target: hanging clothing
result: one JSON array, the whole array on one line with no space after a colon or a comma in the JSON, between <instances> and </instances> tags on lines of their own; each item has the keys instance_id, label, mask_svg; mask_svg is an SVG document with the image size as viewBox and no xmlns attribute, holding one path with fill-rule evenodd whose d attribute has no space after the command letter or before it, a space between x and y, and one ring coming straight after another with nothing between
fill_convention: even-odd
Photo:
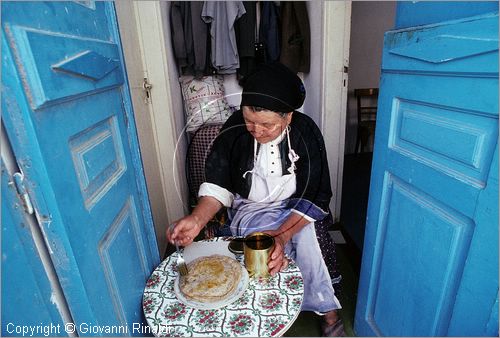
<instances>
[{"instance_id":1,"label":"hanging clothing","mask_svg":"<svg viewBox=\"0 0 500 338\"><path fill-rule=\"evenodd\" d=\"M209 39L208 24L201 19L201 15L203 7L203 2L191 1L173 1L171 5L170 10L172 44L176 61L180 75L193 75L198 78L211 73L211 65L209 61L210 40Z\"/></svg>"},{"instance_id":2,"label":"hanging clothing","mask_svg":"<svg viewBox=\"0 0 500 338\"><path fill-rule=\"evenodd\" d=\"M234 24L245 12L245 7L241 1L205 1L203 7L202 14L202 18L206 23L210 23L211 49L211 59L212 65L218 74L234 74L239 67L239 57L235 34Z\"/></svg>"},{"instance_id":3,"label":"hanging clothing","mask_svg":"<svg viewBox=\"0 0 500 338\"><path fill-rule=\"evenodd\" d=\"M306 2L302 1L281 1L281 8L282 31L281 42L281 49L280 62L284 64L296 72L309 72L310 68L310 29Z\"/></svg>"},{"instance_id":4,"label":"hanging clothing","mask_svg":"<svg viewBox=\"0 0 500 338\"><path fill-rule=\"evenodd\" d=\"M266 62L278 61L280 56L280 37L281 33L280 26L280 8L276 5L274 1L262 1L262 14L260 19L259 40L265 47L266 51Z\"/></svg>"},{"instance_id":5,"label":"hanging clothing","mask_svg":"<svg viewBox=\"0 0 500 338\"><path fill-rule=\"evenodd\" d=\"M256 26L256 2L252 1L244 1L243 4L246 12L235 24L235 31L239 57L240 65L238 72L239 79L243 79L254 71L256 67L255 54L255 47L257 27Z\"/></svg>"}]
</instances>

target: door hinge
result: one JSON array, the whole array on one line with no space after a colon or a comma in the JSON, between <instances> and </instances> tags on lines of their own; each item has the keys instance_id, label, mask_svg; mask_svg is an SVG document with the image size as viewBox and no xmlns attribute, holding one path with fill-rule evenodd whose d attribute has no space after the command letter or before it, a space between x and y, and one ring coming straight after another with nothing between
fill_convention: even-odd
<instances>
[{"instance_id":1,"label":"door hinge","mask_svg":"<svg viewBox=\"0 0 500 338\"><path fill-rule=\"evenodd\" d=\"M348 75L349 67L344 65L343 68L343 73L345 74L343 78L343 86L346 87L347 83L347 79L346 79Z\"/></svg>"},{"instance_id":2,"label":"door hinge","mask_svg":"<svg viewBox=\"0 0 500 338\"><path fill-rule=\"evenodd\" d=\"M24 175L21 173L17 172L13 174L13 178L16 189L23 203L24 207L26 213L30 215L34 213L33 204L32 206L31 200L24 184Z\"/></svg>"},{"instance_id":3,"label":"door hinge","mask_svg":"<svg viewBox=\"0 0 500 338\"><path fill-rule=\"evenodd\" d=\"M149 104L151 99L151 90L153 86L153 85L148 82L148 78L144 76L143 81L143 87L145 94L145 98L144 100L146 104Z\"/></svg>"}]
</instances>

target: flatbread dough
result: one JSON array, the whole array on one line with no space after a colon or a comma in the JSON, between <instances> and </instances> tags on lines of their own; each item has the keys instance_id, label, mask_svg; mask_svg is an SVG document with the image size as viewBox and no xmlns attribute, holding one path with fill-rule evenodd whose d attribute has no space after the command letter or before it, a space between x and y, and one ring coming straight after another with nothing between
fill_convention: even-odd
<instances>
[{"instance_id":1,"label":"flatbread dough","mask_svg":"<svg viewBox=\"0 0 500 338\"><path fill-rule=\"evenodd\" d=\"M237 287L242 277L242 268L239 262L234 259L227 256L219 255L211 255L197 258L188 264L189 275L180 277L179 286L181 292L187 298L206 303L216 302L221 301L229 297Z\"/></svg>"}]
</instances>

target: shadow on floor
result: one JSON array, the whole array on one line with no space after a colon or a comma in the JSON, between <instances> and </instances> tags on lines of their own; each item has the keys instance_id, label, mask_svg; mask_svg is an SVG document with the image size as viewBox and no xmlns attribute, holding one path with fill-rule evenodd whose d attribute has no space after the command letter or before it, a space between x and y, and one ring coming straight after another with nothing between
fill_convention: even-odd
<instances>
[{"instance_id":1,"label":"shadow on floor","mask_svg":"<svg viewBox=\"0 0 500 338\"><path fill-rule=\"evenodd\" d=\"M345 154L344 161L343 180L340 219L342 226L343 233L349 236L361 252L363 245L369 193L370 178L373 153L367 151L366 153L350 154Z\"/></svg>"}]
</instances>

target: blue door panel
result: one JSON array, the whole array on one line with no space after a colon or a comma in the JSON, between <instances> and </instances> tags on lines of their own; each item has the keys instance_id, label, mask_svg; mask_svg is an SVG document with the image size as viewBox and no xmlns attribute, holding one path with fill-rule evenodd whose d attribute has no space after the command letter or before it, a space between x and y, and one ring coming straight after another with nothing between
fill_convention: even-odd
<instances>
[{"instance_id":1,"label":"blue door panel","mask_svg":"<svg viewBox=\"0 0 500 338\"><path fill-rule=\"evenodd\" d=\"M61 315L52 299L52 291L51 286L32 238L29 224L22 218L20 213L15 211L22 208L21 202L17 197L16 190L8 174L3 161L1 161L2 217L2 261L1 268L2 284L1 303L2 323L2 336L19 336L23 335L20 327L47 327L46 331L51 330L51 335L65 336ZM37 332L34 336L42 336L46 332ZM53 329L49 329L52 323ZM59 324L59 330L55 329ZM22 318L18 315L22 313Z\"/></svg>"},{"instance_id":2,"label":"blue door panel","mask_svg":"<svg viewBox=\"0 0 500 338\"><path fill-rule=\"evenodd\" d=\"M401 1L397 4L395 25L395 29L424 25L468 17L476 15L498 11L498 1L425 1L419 2L411 1Z\"/></svg>"},{"instance_id":3,"label":"blue door panel","mask_svg":"<svg viewBox=\"0 0 500 338\"><path fill-rule=\"evenodd\" d=\"M498 169L498 15L487 15L477 18L387 33L385 38L373 162L362 266L355 322L355 333L362 336L380 335L401 336L487 335L495 321L491 314L498 310ZM447 48L430 48L435 44L447 40Z\"/></svg>"},{"instance_id":4,"label":"blue door panel","mask_svg":"<svg viewBox=\"0 0 500 338\"><path fill-rule=\"evenodd\" d=\"M498 239L498 221L499 217L498 208L499 204L498 185L498 149L496 149L494 161L490 173L490 178L486 187L479 195L474 217L476 222L473 241L471 245L470 253L467 258L460 288L457 293L456 303L448 334L452 336L471 336L478 335L477 327L471 323L487 323L483 326L484 331L479 331L480 335L498 336L498 274L499 260L497 255L499 246ZM496 311L496 332L491 331L493 317ZM479 310L469 311L459 311L472 306ZM495 228L494 220L498 220Z\"/></svg>"},{"instance_id":5,"label":"blue door panel","mask_svg":"<svg viewBox=\"0 0 500 338\"><path fill-rule=\"evenodd\" d=\"M391 32L385 36L382 66L386 71L396 70L430 72L439 71L439 73L452 73L456 72L487 75L498 73L498 61L495 55L498 48L498 38L496 32L498 32L498 21L495 14L486 14L481 16L460 20L451 24L432 26L424 28L417 27Z\"/></svg>"},{"instance_id":6,"label":"blue door panel","mask_svg":"<svg viewBox=\"0 0 500 338\"><path fill-rule=\"evenodd\" d=\"M455 110L464 110L469 111L473 114L477 112L495 116L498 116L498 101L488 97L477 99L486 91L490 92L496 88L497 84L495 76L490 74L484 74L479 77L468 77L468 74L464 74L456 73L452 76L424 76L420 73L405 74L399 71L394 71L386 72L391 75L390 80L382 77L381 82L381 86L388 81L398 81L403 84L407 84L409 80L416 81L422 84L418 86L408 86L406 85L401 88L397 88L399 97L403 96L409 101L417 101L445 107L451 107ZM456 76L463 75L458 83ZM452 86L453 92L449 91Z\"/></svg>"},{"instance_id":7,"label":"blue door panel","mask_svg":"<svg viewBox=\"0 0 500 338\"><path fill-rule=\"evenodd\" d=\"M30 109L24 92L20 86L21 80L13 65L14 63L4 35L2 33L2 93L1 97L2 107L2 121L5 125L5 130L14 151L17 163L25 175L25 184L30 196L35 196L39 198L32 198L32 203L38 212L38 221L49 225L45 231L48 235L64 232L63 225L59 221L60 217L56 201L52 198L53 192L48 185L38 183L48 181L47 173L44 169L43 160L40 151L35 142L28 142L36 138L32 129L28 113ZM65 296L68 302L73 304L76 308L72 317L77 321L93 320L93 314L86 299L87 295L79 273L73 252L68 239L64 237L60 237L51 241L51 258L55 266L65 269L64 279L60 280L62 286L72 286L65 289Z\"/></svg>"},{"instance_id":8,"label":"blue door panel","mask_svg":"<svg viewBox=\"0 0 500 338\"><path fill-rule=\"evenodd\" d=\"M10 45L15 55L16 62L25 75L24 84L32 106L34 110L65 100L70 99L120 85L124 82L119 60L119 49L116 43L76 36L62 34L58 31L52 32L15 25L5 24L4 28Z\"/></svg>"},{"instance_id":9,"label":"blue door panel","mask_svg":"<svg viewBox=\"0 0 500 338\"><path fill-rule=\"evenodd\" d=\"M385 213L380 216L377 228L377 242L382 244L376 247L374 254L380 265L371 278L375 280L369 302L373 304L373 319L382 333L388 332L392 335L399 336L410 335L423 336L436 335L449 320L459 281L455 277L463 269L474 225L472 220L450 208L392 174L386 173L381 208ZM387 305L400 309L391 316L387 315ZM422 323L432 323L432 325L422 325Z\"/></svg>"},{"instance_id":10,"label":"blue door panel","mask_svg":"<svg viewBox=\"0 0 500 338\"><path fill-rule=\"evenodd\" d=\"M106 279L100 283L107 286L110 293L111 303L99 309L101 311L112 310L119 315L122 322L126 323L129 318L135 318L140 317L141 311L141 304L136 303L138 299L142 299L142 291L144 287L144 283L150 272L150 268L144 254L145 250L145 245L142 236L134 201L130 198L125 204L107 231L101 238L97 245L100 262L102 269L102 274ZM99 297L103 290L95 289L95 297ZM102 312L102 317L106 314ZM112 305L112 309L108 308Z\"/></svg>"},{"instance_id":11,"label":"blue door panel","mask_svg":"<svg viewBox=\"0 0 500 338\"><path fill-rule=\"evenodd\" d=\"M476 181L484 186L495 143L495 136L498 130L495 117L480 116L466 112L461 112L451 107L437 107L406 101L400 101L395 118L395 123L393 132L394 138L390 146L394 148L398 147L403 151L411 152L421 158L445 167L460 166L457 175L464 173L464 180ZM468 124L468 129L463 128L463 124Z\"/></svg>"},{"instance_id":12,"label":"blue door panel","mask_svg":"<svg viewBox=\"0 0 500 338\"><path fill-rule=\"evenodd\" d=\"M113 37L113 33L109 30L109 22L106 16L95 14L108 12L108 15L114 15L113 9L100 1L89 0L87 1L66 1L62 2L48 1L44 2L38 1L26 1L21 7L13 1L7 1L2 4L2 22L10 22L15 21L16 25L54 32L60 32L63 24L64 26L64 34L85 37L92 39L107 41L112 41ZM75 24L65 24L60 20L67 17L71 18Z\"/></svg>"},{"instance_id":13,"label":"blue door panel","mask_svg":"<svg viewBox=\"0 0 500 338\"><path fill-rule=\"evenodd\" d=\"M427 77L411 74L404 75L389 73L381 82L382 87L391 85L391 93L380 92L379 112L390 112L390 123L377 123L377 132L381 143L389 147L391 151L378 155L383 157L382 161L391 165L390 171L400 176L405 175L417 187L427 192L437 199L446 199L448 203L470 217L474 211L479 190L485 186L497 141L498 129L498 101L494 96L478 99L480 93L469 89L478 88L486 92L495 92L498 87L498 80L487 77L478 79L465 77L460 79L439 76ZM435 181L427 178L434 174L447 189L435 189ZM378 168L373 166L378 175L384 175L383 171L377 173ZM466 105L473 106L473 109L466 109ZM419 82L417 86L407 84ZM453 88L453 94L449 93L449 88Z\"/></svg>"},{"instance_id":14,"label":"blue door panel","mask_svg":"<svg viewBox=\"0 0 500 338\"><path fill-rule=\"evenodd\" d=\"M7 74L2 91L3 119L17 159L27 178L27 185L51 251L51 257L77 328L80 323L99 325L118 325L129 328L125 335L132 334L132 324L142 322L141 297L146 280L159 259L145 185L128 91L124 75L125 71L112 2L32 2L2 3L3 53L2 74ZM97 332L78 332L82 335L95 335Z\"/></svg>"},{"instance_id":15,"label":"blue door panel","mask_svg":"<svg viewBox=\"0 0 500 338\"><path fill-rule=\"evenodd\" d=\"M499 328L498 321L499 315L498 310L499 306L498 301L498 290L496 300L493 305L491 311L490 317L487 326L486 324L485 336L491 336L491 337L495 336L495 337L499 336Z\"/></svg>"}]
</instances>

